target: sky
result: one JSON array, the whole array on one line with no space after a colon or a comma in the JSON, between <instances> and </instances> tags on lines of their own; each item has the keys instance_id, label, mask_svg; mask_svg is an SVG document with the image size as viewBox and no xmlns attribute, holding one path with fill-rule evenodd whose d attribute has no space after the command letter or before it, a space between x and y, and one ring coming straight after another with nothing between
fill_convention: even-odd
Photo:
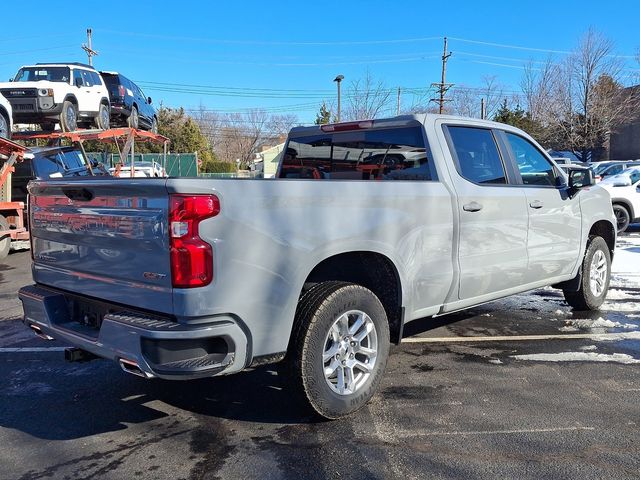
<instances>
[{"instance_id":1,"label":"sky","mask_svg":"<svg viewBox=\"0 0 640 480\"><path fill-rule=\"evenodd\" d=\"M343 89L368 73L394 91L400 86L402 109L410 106L434 82L440 82L443 36L448 36L451 56L447 65L447 82L458 86L481 87L486 77L495 77L507 93L518 91L525 63L562 60L589 27L593 27L612 40L625 65L626 82L631 85L640 71L640 65L635 58L640 48L640 39L637 35L640 2L623 0L609 4L594 0L518 2L497 0L444 2L414 1L271 1L193 1L169 2L151 1L86 3L31 0L29 11L43 13L26 21L19 21L19 14L3 8L5 20L0 41L0 80L12 77L21 65L42 62L88 61L80 45L86 41L86 28L93 29L93 48L100 53L93 61L98 70L119 71L139 84L156 105L229 112L259 108L274 113L296 114L301 123L312 122L323 100L336 103L336 74L344 75ZM36 29L38 21L46 22L46 31Z\"/></svg>"}]
</instances>

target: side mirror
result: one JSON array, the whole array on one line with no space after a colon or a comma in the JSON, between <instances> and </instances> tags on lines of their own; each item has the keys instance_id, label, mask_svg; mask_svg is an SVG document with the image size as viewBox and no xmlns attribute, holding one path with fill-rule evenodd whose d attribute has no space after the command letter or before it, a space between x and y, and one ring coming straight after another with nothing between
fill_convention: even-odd
<instances>
[{"instance_id":1,"label":"side mirror","mask_svg":"<svg viewBox=\"0 0 640 480\"><path fill-rule=\"evenodd\" d=\"M568 170L569 184L569 189L576 193L579 189L596 185L594 174L592 170L588 168L574 167L570 167Z\"/></svg>"},{"instance_id":2,"label":"side mirror","mask_svg":"<svg viewBox=\"0 0 640 480\"><path fill-rule=\"evenodd\" d=\"M148 96L147 101L150 106L152 104L152 100L151 97L149 97Z\"/></svg>"},{"instance_id":3,"label":"side mirror","mask_svg":"<svg viewBox=\"0 0 640 480\"><path fill-rule=\"evenodd\" d=\"M14 78L13 80L13 76L11 79L10 77L8 81L10 82L13 82Z\"/></svg>"},{"instance_id":4,"label":"side mirror","mask_svg":"<svg viewBox=\"0 0 640 480\"><path fill-rule=\"evenodd\" d=\"M75 78L74 81L74 85L79 88L82 87L82 79L80 78Z\"/></svg>"}]
</instances>

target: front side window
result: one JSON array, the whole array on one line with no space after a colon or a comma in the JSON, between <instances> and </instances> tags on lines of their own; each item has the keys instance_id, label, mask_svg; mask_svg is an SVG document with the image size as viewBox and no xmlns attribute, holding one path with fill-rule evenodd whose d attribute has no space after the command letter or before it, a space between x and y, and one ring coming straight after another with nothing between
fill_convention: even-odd
<instances>
[{"instance_id":1,"label":"front side window","mask_svg":"<svg viewBox=\"0 0 640 480\"><path fill-rule=\"evenodd\" d=\"M534 145L524 138L512 133L505 132L507 140L510 146L517 163L522 179L523 185L551 186L555 186L559 185L559 178L552 164Z\"/></svg>"},{"instance_id":2,"label":"front side window","mask_svg":"<svg viewBox=\"0 0 640 480\"><path fill-rule=\"evenodd\" d=\"M74 70L73 73L73 84L77 86L83 86L84 84L82 73L80 70Z\"/></svg>"},{"instance_id":3,"label":"front side window","mask_svg":"<svg viewBox=\"0 0 640 480\"><path fill-rule=\"evenodd\" d=\"M70 78L70 69L67 67L49 67L38 66L34 67L26 67L19 70L14 80L15 82L36 81L64 82L69 84Z\"/></svg>"},{"instance_id":4,"label":"front side window","mask_svg":"<svg viewBox=\"0 0 640 480\"><path fill-rule=\"evenodd\" d=\"M492 132L488 129L471 127L453 126L448 126L447 129L449 133L453 149L457 158L459 173L466 179L477 184L507 184L504 167Z\"/></svg>"},{"instance_id":5,"label":"front side window","mask_svg":"<svg viewBox=\"0 0 640 480\"><path fill-rule=\"evenodd\" d=\"M421 126L388 129L366 129L341 132L324 132L312 135L290 139L283 154L279 178L339 179L358 180L417 180L426 181L435 179L434 165L426 147Z\"/></svg>"}]
</instances>

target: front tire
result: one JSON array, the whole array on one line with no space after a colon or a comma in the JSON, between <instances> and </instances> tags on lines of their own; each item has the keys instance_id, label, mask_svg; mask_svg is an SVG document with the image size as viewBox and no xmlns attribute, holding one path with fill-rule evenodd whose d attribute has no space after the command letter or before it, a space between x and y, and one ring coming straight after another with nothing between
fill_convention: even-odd
<instances>
[{"instance_id":1,"label":"front tire","mask_svg":"<svg viewBox=\"0 0 640 480\"><path fill-rule=\"evenodd\" d=\"M11 236L8 234L0 237L0 260L6 258L10 252L11 244ZM0 231L4 231L9 230L9 224L7 220L6 220L4 216L0 215Z\"/></svg>"},{"instance_id":2,"label":"front tire","mask_svg":"<svg viewBox=\"0 0 640 480\"><path fill-rule=\"evenodd\" d=\"M10 122L8 118L9 117L4 115L6 114L0 112L0 137L10 139L11 135L10 126Z\"/></svg>"},{"instance_id":3,"label":"front tire","mask_svg":"<svg viewBox=\"0 0 640 480\"><path fill-rule=\"evenodd\" d=\"M95 124L98 129L106 130L110 128L110 118L109 109L107 105L101 103L98 114L95 119Z\"/></svg>"},{"instance_id":4,"label":"front tire","mask_svg":"<svg viewBox=\"0 0 640 480\"><path fill-rule=\"evenodd\" d=\"M616 218L617 226L617 232L620 233L624 232L628 227L631 220L631 216L629 210L624 206L620 204L613 204L613 210Z\"/></svg>"},{"instance_id":5,"label":"front tire","mask_svg":"<svg viewBox=\"0 0 640 480\"><path fill-rule=\"evenodd\" d=\"M365 405L374 395L383 376L390 350L389 325L383 305L371 291L359 285L335 281L320 283L308 291L299 302L288 354L288 365L292 386L316 413L328 419L336 419L354 412Z\"/></svg>"},{"instance_id":6,"label":"front tire","mask_svg":"<svg viewBox=\"0 0 640 480\"><path fill-rule=\"evenodd\" d=\"M582 265L582 277L578 291L571 291L563 290L564 297L568 304L574 309L579 311L594 310L598 310L604 301L608 290L611 272L611 258L609 248L607 244L603 238L598 236L590 236L588 242Z\"/></svg>"},{"instance_id":7,"label":"front tire","mask_svg":"<svg viewBox=\"0 0 640 480\"><path fill-rule=\"evenodd\" d=\"M65 100L63 104L62 111L60 114L60 126L63 132L69 132L77 130L78 115L77 108L71 101Z\"/></svg>"}]
</instances>

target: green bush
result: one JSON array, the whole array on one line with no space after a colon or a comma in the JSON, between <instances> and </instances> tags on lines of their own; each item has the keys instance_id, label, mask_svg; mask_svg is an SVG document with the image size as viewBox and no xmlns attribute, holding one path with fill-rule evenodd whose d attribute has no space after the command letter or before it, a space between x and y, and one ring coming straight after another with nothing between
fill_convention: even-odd
<instances>
[{"instance_id":1,"label":"green bush","mask_svg":"<svg viewBox=\"0 0 640 480\"><path fill-rule=\"evenodd\" d=\"M204 173L236 173L237 169L235 164L230 162L222 162L218 161L204 160L201 166L200 171Z\"/></svg>"}]
</instances>

